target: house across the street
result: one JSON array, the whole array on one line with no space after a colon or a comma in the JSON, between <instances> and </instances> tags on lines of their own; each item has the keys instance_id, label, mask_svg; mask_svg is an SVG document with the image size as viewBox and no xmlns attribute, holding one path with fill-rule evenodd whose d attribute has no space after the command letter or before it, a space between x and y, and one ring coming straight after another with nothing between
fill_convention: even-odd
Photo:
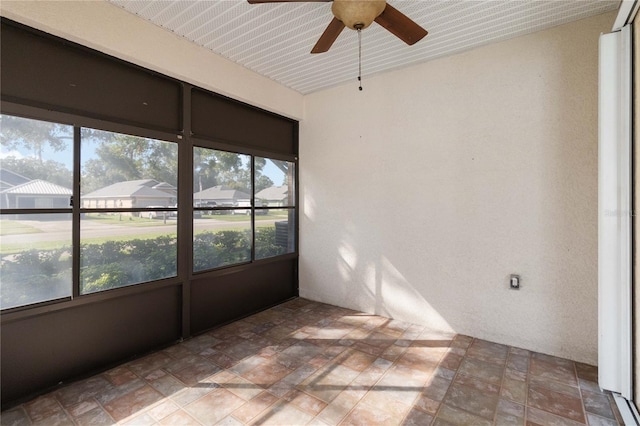
<instances>
[{"instance_id":1,"label":"house across the street","mask_svg":"<svg viewBox=\"0 0 640 426\"><path fill-rule=\"evenodd\" d=\"M194 206L206 206L229 207L233 207L238 205L239 201L244 200L250 200L250 195L242 191L234 189L230 187L222 185L211 187L193 194Z\"/></svg>"},{"instance_id":2,"label":"house across the street","mask_svg":"<svg viewBox=\"0 0 640 426\"><path fill-rule=\"evenodd\" d=\"M0 208L6 209L13 208L68 208L70 205L70 198L72 194L72 190L44 180L37 179L28 181L12 187L7 188L0 192Z\"/></svg>"},{"instance_id":3,"label":"house across the street","mask_svg":"<svg viewBox=\"0 0 640 426\"><path fill-rule=\"evenodd\" d=\"M176 204L176 188L165 182L161 182L151 179L146 179L142 180L138 180L119 182L99 189L90 193L86 194L81 197L83 208L139 208L155 206L169 207Z\"/></svg>"},{"instance_id":4,"label":"house across the street","mask_svg":"<svg viewBox=\"0 0 640 426\"><path fill-rule=\"evenodd\" d=\"M288 195L289 189L287 185L283 185L279 186L274 186L266 188L260 191L255 194L256 199L262 200L264 206L274 207L278 207L288 205L289 193Z\"/></svg>"},{"instance_id":5,"label":"house across the street","mask_svg":"<svg viewBox=\"0 0 640 426\"><path fill-rule=\"evenodd\" d=\"M45 208L68 208L70 204L70 198L72 194L72 190L63 186L41 179L31 179L6 168L0 168L0 209L22 209Z\"/></svg>"}]
</instances>

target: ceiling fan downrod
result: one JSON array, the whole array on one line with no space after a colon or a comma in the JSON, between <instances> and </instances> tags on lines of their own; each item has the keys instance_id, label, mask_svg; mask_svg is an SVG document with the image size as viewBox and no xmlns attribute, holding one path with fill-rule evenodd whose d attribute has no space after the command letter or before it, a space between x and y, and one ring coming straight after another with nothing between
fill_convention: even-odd
<instances>
[{"instance_id":1,"label":"ceiling fan downrod","mask_svg":"<svg viewBox=\"0 0 640 426\"><path fill-rule=\"evenodd\" d=\"M358 73L359 91L363 91L361 74L362 52L362 31L361 31L363 26L362 24L358 24L357 23L356 28L358 35Z\"/></svg>"}]
</instances>

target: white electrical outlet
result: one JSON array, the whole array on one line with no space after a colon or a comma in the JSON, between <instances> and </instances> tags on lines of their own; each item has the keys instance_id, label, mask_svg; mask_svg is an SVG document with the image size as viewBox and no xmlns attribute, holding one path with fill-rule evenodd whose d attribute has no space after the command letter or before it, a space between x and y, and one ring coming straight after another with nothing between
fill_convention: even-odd
<instances>
[{"instance_id":1,"label":"white electrical outlet","mask_svg":"<svg viewBox=\"0 0 640 426\"><path fill-rule=\"evenodd\" d=\"M520 276L515 274L511 274L510 277L510 289L520 289Z\"/></svg>"}]
</instances>

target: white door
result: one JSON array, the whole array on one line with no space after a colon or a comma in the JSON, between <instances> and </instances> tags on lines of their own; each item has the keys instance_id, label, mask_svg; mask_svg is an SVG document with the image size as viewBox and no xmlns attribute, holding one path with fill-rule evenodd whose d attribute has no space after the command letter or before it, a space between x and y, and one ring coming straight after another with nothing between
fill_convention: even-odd
<instances>
[{"instance_id":1,"label":"white door","mask_svg":"<svg viewBox=\"0 0 640 426\"><path fill-rule=\"evenodd\" d=\"M599 123L599 284L599 385L603 388L620 394L628 400L632 400L632 321L631 306L632 282L631 245L632 241L631 154L632 129L631 125L632 79L632 44L631 29L629 25L616 32L600 36Z\"/></svg>"}]
</instances>

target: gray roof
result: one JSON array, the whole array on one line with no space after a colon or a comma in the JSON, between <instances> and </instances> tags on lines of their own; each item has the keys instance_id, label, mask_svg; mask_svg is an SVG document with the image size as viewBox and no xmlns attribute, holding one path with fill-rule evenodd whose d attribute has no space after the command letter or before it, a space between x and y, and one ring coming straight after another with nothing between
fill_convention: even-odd
<instances>
[{"instance_id":1,"label":"gray roof","mask_svg":"<svg viewBox=\"0 0 640 426\"><path fill-rule=\"evenodd\" d=\"M121 183L126 183L131 185L142 186L153 187L161 183L156 180L152 179L141 179L139 180L134 180L122 182L118 182Z\"/></svg>"},{"instance_id":2,"label":"gray roof","mask_svg":"<svg viewBox=\"0 0 640 426\"><path fill-rule=\"evenodd\" d=\"M12 187L1 192L4 194L29 195L61 195L68 196L72 195L72 190L53 183L42 180L33 180L28 182Z\"/></svg>"},{"instance_id":3,"label":"gray roof","mask_svg":"<svg viewBox=\"0 0 640 426\"><path fill-rule=\"evenodd\" d=\"M288 186L282 185L284 186L274 186L266 188L256 193L255 197L260 199L273 200L285 200L288 196Z\"/></svg>"},{"instance_id":4,"label":"gray roof","mask_svg":"<svg viewBox=\"0 0 640 426\"><path fill-rule=\"evenodd\" d=\"M158 198L170 199L175 197L174 196L164 191L152 188L151 186L155 186L159 184L157 181L150 179L139 180L119 182L102 188L82 196L83 199L92 198L130 198L135 197Z\"/></svg>"},{"instance_id":5,"label":"gray roof","mask_svg":"<svg viewBox=\"0 0 640 426\"><path fill-rule=\"evenodd\" d=\"M170 184L166 182L162 182L153 186L154 189L160 190L175 195L177 192L177 188Z\"/></svg>"},{"instance_id":6,"label":"gray roof","mask_svg":"<svg viewBox=\"0 0 640 426\"><path fill-rule=\"evenodd\" d=\"M30 179L12 171L7 169L0 168L0 186L5 187L11 187L25 183L30 181Z\"/></svg>"},{"instance_id":7,"label":"gray roof","mask_svg":"<svg viewBox=\"0 0 640 426\"><path fill-rule=\"evenodd\" d=\"M244 192L237 190L231 188L226 186L215 186L206 189L202 191L193 194L194 199L207 200L229 200L250 199L250 195Z\"/></svg>"}]
</instances>

